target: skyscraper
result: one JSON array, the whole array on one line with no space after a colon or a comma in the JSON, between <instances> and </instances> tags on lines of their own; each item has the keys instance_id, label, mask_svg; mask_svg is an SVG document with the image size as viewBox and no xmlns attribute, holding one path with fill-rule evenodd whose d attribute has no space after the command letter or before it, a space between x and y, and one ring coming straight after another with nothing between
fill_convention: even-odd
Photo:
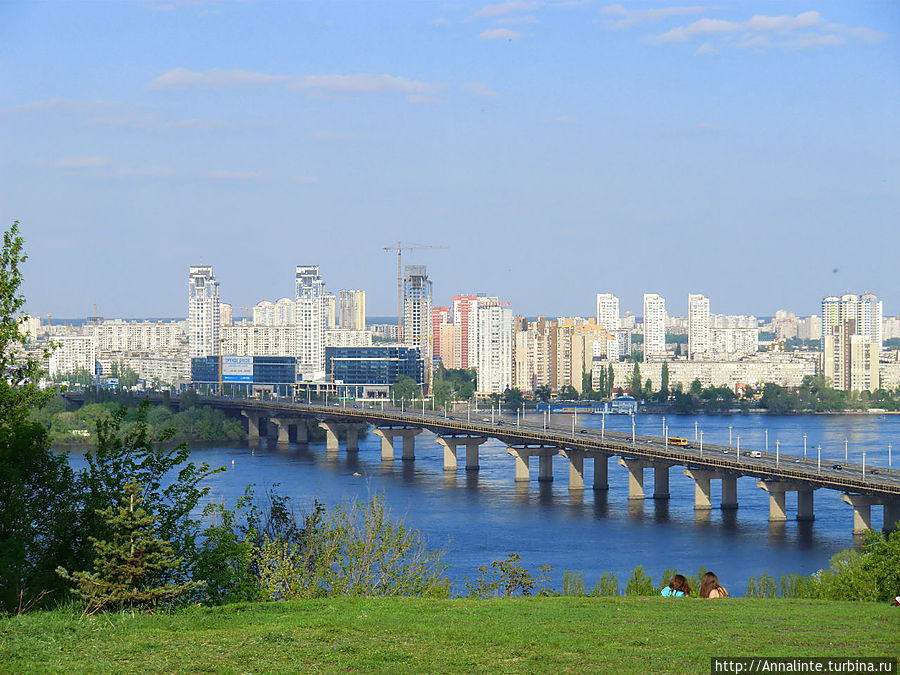
<instances>
[{"instance_id":1,"label":"skyscraper","mask_svg":"<svg viewBox=\"0 0 900 675\"><path fill-rule=\"evenodd\" d=\"M610 293L606 293L602 294L598 293L596 297L596 321L597 325L604 328L607 332L615 334L619 327L619 301L617 297Z\"/></svg>"},{"instance_id":2,"label":"skyscraper","mask_svg":"<svg viewBox=\"0 0 900 675\"><path fill-rule=\"evenodd\" d=\"M846 293L840 297L830 296L823 299L822 342L822 371L835 389L850 391L875 391L880 385L879 365L882 340L882 303L874 294L868 293L861 296Z\"/></svg>"},{"instance_id":3,"label":"skyscraper","mask_svg":"<svg viewBox=\"0 0 900 675\"><path fill-rule=\"evenodd\" d=\"M688 358L692 360L702 356L710 351L710 314L709 299L701 294L689 294L688 299Z\"/></svg>"},{"instance_id":4,"label":"skyscraper","mask_svg":"<svg viewBox=\"0 0 900 675\"><path fill-rule=\"evenodd\" d=\"M477 363L477 387L479 392L501 394L512 386L512 309L495 299L478 303L477 314L478 344Z\"/></svg>"},{"instance_id":5,"label":"skyscraper","mask_svg":"<svg viewBox=\"0 0 900 675\"><path fill-rule=\"evenodd\" d=\"M365 311L366 311L365 290L341 290L338 294L338 312L339 316L338 321L341 329L350 330L365 330L366 326Z\"/></svg>"},{"instance_id":6,"label":"skyscraper","mask_svg":"<svg viewBox=\"0 0 900 675\"><path fill-rule=\"evenodd\" d=\"M325 376L325 354L326 302L325 285L319 274L319 267L314 265L298 265L296 269L295 284L295 328L296 334L295 343L298 373L305 379L318 379Z\"/></svg>"},{"instance_id":7,"label":"skyscraper","mask_svg":"<svg viewBox=\"0 0 900 675\"><path fill-rule=\"evenodd\" d=\"M425 377L426 383L430 388L433 359L432 348L433 337L432 330L432 283L427 277L426 265L406 265L404 270L403 285L403 341L405 345L418 348L425 367Z\"/></svg>"},{"instance_id":8,"label":"skyscraper","mask_svg":"<svg viewBox=\"0 0 900 675\"><path fill-rule=\"evenodd\" d=\"M188 325L189 349L191 358L214 356L219 354L219 345L221 318L219 295L219 286L214 276L212 266L189 266L189 302Z\"/></svg>"},{"instance_id":9,"label":"skyscraper","mask_svg":"<svg viewBox=\"0 0 900 675\"><path fill-rule=\"evenodd\" d=\"M432 334L433 338L432 351L433 358L437 359L441 358L442 364L446 369L455 367L442 359L441 355L445 350L445 346L443 343L443 336L446 331L441 331L444 326L452 325L452 315L449 307L434 307L432 310ZM451 353L453 348L451 345L450 349ZM452 337L452 332L448 334Z\"/></svg>"},{"instance_id":10,"label":"skyscraper","mask_svg":"<svg viewBox=\"0 0 900 675\"><path fill-rule=\"evenodd\" d=\"M466 369L477 368L476 355L478 347L477 312L479 302L485 296L473 295L455 295L452 300L452 319L456 329L455 336L457 341L455 345L455 355L460 368Z\"/></svg>"},{"instance_id":11,"label":"skyscraper","mask_svg":"<svg viewBox=\"0 0 900 675\"><path fill-rule=\"evenodd\" d=\"M643 352L643 360L647 361L653 358L665 356L665 321L666 317L665 300L657 294L645 294L643 296L643 329L644 333Z\"/></svg>"}]
</instances>

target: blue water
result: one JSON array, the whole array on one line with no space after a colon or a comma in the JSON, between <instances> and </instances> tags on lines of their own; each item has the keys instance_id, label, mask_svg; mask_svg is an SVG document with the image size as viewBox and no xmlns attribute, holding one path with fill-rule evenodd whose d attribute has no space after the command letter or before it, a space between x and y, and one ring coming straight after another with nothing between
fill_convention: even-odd
<instances>
[{"instance_id":1,"label":"blue water","mask_svg":"<svg viewBox=\"0 0 900 675\"><path fill-rule=\"evenodd\" d=\"M851 507L839 501L839 492L819 489L815 494L815 523L795 522L796 492L788 495L788 523L768 524L768 497L749 476L738 480L739 511L718 510L717 481L713 481L713 511L695 516L693 482L676 466L670 472L670 500L628 501L626 469L609 460L609 491L591 491L593 463L585 460L585 491L569 494L567 459L553 458L554 483L537 483L537 459L531 459L531 483L515 484L513 460L502 443L491 440L481 446L479 473L466 473L463 447L457 473L443 472L443 449L427 431L416 437L416 461L380 462L380 438L372 434L360 441L360 452L327 457L323 443L280 446L273 442L194 445L191 460L228 468L210 479L210 500L232 504L250 482L256 484L258 494L275 483L302 511L317 500L331 506L382 494L394 517L421 531L430 546L444 549L457 592L464 591L464 579L478 576L477 568L515 552L531 570L549 563L554 586L560 587L564 569L582 571L589 586L605 571L615 572L623 589L630 570L639 563L657 579L667 567L694 574L701 565L714 571L733 595L742 595L749 577L761 574L810 573L827 566L831 555L854 544ZM795 416L672 416L667 416L669 435L694 439L695 423L704 433L704 443L729 444L729 424L734 445L739 434L741 449L764 449L766 428L772 453L778 439L782 453L802 455L804 432L810 457L816 457L816 445L822 445L822 463L843 462L846 438L851 462L859 462L865 448L867 466L887 467L888 445L900 436L900 416L860 415ZM662 416L642 415L635 417L637 434L662 435ZM631 417L606 416L607 429L631 432ZM578 426L600 428L601 416L579 415ZM882 526L881 507L872 507L873 528ZM553 414L553 423L571 425L571 415ZM652 496L652 471L646 471L645 491ZM84 461L73 453L72 463L78 467ZM529 417L540 423L540 414Z\"/></svg>"}]
</instances>

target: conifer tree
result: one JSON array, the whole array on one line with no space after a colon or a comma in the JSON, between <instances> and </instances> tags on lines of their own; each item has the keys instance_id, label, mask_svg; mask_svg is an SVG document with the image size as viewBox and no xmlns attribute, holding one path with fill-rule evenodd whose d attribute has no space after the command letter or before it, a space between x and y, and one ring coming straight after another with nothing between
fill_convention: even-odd
<instances>
[{"instance_id":1,"label":"conifer tree","mask_svg":"<svg viewBox=\"0 0 900 675\"><path fill-rule=\"evenodd\" d=\"M84 614L89 615L103 609L116 610L151 611L160 605L169 603L185 593L201 588L206 582L187 581L179 584L164 583L166 576L181 565L182 560L175 557L170 543L154 536L154 522L159 518L148 514L143 507L142 486L133 480L124 486L125 493L122 499L122 506L97 511L106 522L111 534L109 541L90 538L95 550L94 572L79 571L70 573L60 566L57 570L59 575L75 584L71 592L85 602Z\"/></svg>"}]
</instances>

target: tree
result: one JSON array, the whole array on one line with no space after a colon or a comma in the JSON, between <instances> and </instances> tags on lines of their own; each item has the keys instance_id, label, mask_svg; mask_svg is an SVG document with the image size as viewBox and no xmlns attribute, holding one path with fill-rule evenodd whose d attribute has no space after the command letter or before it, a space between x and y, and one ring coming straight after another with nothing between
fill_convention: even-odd
<instances>
[{"instance_id":1,"label":"tree","mask_svg":"<svg viewBox=\"0 0 900 675\"><path fill-rule=\"evenodd\" d=\"M642 395L642 383L639 363L635 360L630 385L630 389L633 396L638 400Z\"/></svg>"},{"instance_id":2,"label":"tree","mask_svg":"<svg viewBox=\"0 0 900 675\"><path fill-rule=\"evenodd\" d=\"M441 407L453 397L452 386L450 383L443 379L435 379L432 384L432 395L434 402L437 407Z\"/></svg>"},{"instance_id":3,"label":"tree","mask_svg":"<svg viewBox=\"0 0 900 675\"><path fill-rule=\"evenodd\" d=\"M52 452L46 427L30 419L31 413L56 396L56 390L49 388L42 392L38 387L40 365L37 359L21 357L26 338L19 330L24 299L19 291L23 278L20 265L27 259L17 220L4 234L0 256L0 407L0 554L0 613L21 612L40 602L48 603L63 585L53 572L57 564L79 563L80 542L77 534L78 502L75 477L65 458Z\"/></svg>"},{"instance_id":4,"label":"tree","mask_svg":"<svg viewBox=\"0 0 900 675\"><path fill-rule=\"evenodd\" d=\"M669 393L669 375L668 362L664 360L661 370L661 377L659 395L660 402L664 402L668 399Z\"/></svg>"},{"instance_id":5,"label":"tree","mask_svg":"<svg viewBox=\"0 0 900 675\"><path fill-rule=\"evenodd\" d=\"M503 400L506 405L511 408L517 408L522 405L524 398L523 392L517 388L513 388L511 389L507 389L504 393Z\"/></svg>"},{"instance_id":6,"label":"tree","mask_svg":"<svg viewBox=\"0 0 900 675\"><path fill-rule=\"evenodd\" d=\"M551 395L551 390L549 386L545 385L541 385L534 389L534 398L539 401L544 402L549 402Z\"/></svg>"},{"instance_id":7,"label":"tree","mask_svg":"<svg viewBox=\"0 0 900 675\"><path fill-rule=\"evenodd\" d=\"M642 396L645 400L649 400L653 396L652 383L649 377L645 382Z\"/></svg>"},{"instance_id":8,"label":"tree","mask_svg":"<svg viewBox=\"0 0 900 675\"><path fill-rule=\"evenodd\" d=\"M579 400L579 392L572 386L567 384L562 386L559 391L559 398L562 400Z\"/></svg>"},{"instance_id":9,"label":"tree","mask_svg":"<svg viewBox=\"0 0 900 675\"><path fill-rule=\"evenodd\" d=\"M606 382L606 388L605 395L608 399L612 394L614 383L615 375L613 366L611 361L608 366Z\"/></svg>"},{"instance_id":10,"label":"tree","mask_svg":"<svg viewBox=\"0 0 900 675\"><path fill-rule=\"evenodd\" d=\"M124 487L122 505L115 509L111 506L97 512L104 520L110 532L110 540L100 540L90 537L96 553L93 565L94 572L78 571L70 573L61 566L56 569L61 577L75 584L72 592L85 602L84 614L88 615L103 609L151 610L168 603L185 594L203 587L203 581L186 581L176 584L166 582L183 561L175 557L170 543L155 537L155 524L159 517L150 515L142 506L144 501L140 484L130 480Z\"/></svg>"},{"instance_id":11,"label":"tree","mask_svg":"<svg viewBox=\"0 0 900 675\"><path fill-rule=\"evenodd\" d=\"M402 401L407 403L419 397L420 393L420 388L413 378L401 375L392 386L391 390L394 401L398 403Z\"/></svg>"},{"instance_id":12,"label":"tree","mask_svg":"<svg viewBox=\"0 0 900 675\"><path fill-rule=\"evenodd\" d=\"M695 396L699 397L703 390L702 384L699 379L695 378L690 385L690 393Z\"/></svg>"}]
</instances>

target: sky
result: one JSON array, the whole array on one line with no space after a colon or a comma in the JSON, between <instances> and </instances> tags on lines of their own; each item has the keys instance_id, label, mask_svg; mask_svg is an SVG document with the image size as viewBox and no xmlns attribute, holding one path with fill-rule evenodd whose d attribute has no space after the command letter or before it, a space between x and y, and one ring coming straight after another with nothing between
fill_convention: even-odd
<instances>
[{"instance_id":1,"label":"sky","mask_svg":"<svg viewBox=\"0 0 900 675\"><path fill-rule=\"evenodd\" d=\"M900 314L900 287L896 278L900 197L900 2L607 2L572 0L512 0L497 3L433 2L0 2L0 225L19 220L29 255L23 292L32 315L78 318L97 312L106 317L185 317L188 266L213 264L223 299L237 308L292 295L295 265L318 264L328 289L365 288L369 315L396 314L396 254L382 249L398 244L438 247L405 252L404 263L427 264L437 306L459 293L497 294L523 315L593 316L596 292L615 292L624 311L640 315L643 292L663 294L670 315L685 315L688 293L707 294L714 313L770 315L782 307L803 315L818 313L823 295L870 291L884 299L884 315Z\"/></svg>"}]
</instances>

